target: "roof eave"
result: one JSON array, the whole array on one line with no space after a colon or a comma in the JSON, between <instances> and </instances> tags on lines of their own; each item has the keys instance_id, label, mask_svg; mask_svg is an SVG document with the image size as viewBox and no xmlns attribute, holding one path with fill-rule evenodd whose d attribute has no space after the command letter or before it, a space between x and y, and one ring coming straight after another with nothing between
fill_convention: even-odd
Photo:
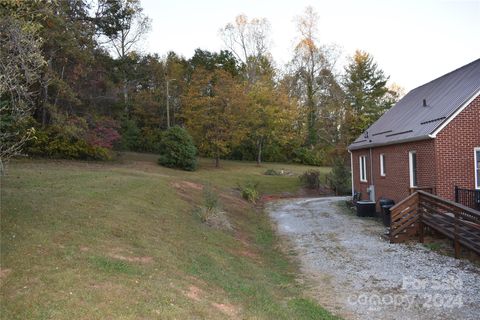
<instances>
[{"instance_id":1,"label":"roof eave","mask_svg":"<svg viewBox=\"0 0 480 320\"><path fill-rule=\"evenodd\" d=\"M408 138L393 141L389 142L379 143L372 143L355 146L350 145L348 148L349 151L359 150L362 149L366 149L384 146L391 145L399 144L424 140L432 139L436 138L434 136L429 134L430 135L425 135Z\"/></svg>"}]
</instances>

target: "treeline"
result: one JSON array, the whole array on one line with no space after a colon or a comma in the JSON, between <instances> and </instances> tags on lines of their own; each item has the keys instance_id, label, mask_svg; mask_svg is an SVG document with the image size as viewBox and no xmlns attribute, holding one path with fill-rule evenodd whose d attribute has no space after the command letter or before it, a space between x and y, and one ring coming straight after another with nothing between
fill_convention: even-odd
<instances>
[{"instance_id":1,"label":"treeline","mask_svg":"<svg viewBox=\"0 0 480 320\"><path fill-rule=\"evenodd\" d=\"M337 48L318 41L317 14L310 7L297 19L298 39L287 66L277 66L270 53L270 26L267 20L240 15L232 22L221 28L219 33L226 49L216 53L198 48L189 60L172 51L163 57L153 54L141 54L141 41L148 32L150 23L138 0L58 1L29 1L1 0L0 5L0 77L1 138L0 155L3 162L23 149L26 154L60 158L105 159L110 158L112 149L159 153L164 130L174 126L184 127L192 137L200 155L220 159L234 159L264 161L289 161L317 165L331 165L334 159L345 159L347 145L396 101L399 91L387 86L387 77L368 53L356 51L344 68L335 65L339 55Z\"/></svg>"}]
</instances>

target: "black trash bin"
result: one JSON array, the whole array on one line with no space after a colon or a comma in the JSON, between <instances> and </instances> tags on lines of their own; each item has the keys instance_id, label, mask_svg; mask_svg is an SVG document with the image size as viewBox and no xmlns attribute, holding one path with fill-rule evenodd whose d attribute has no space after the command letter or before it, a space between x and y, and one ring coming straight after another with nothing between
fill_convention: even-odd
<instances>
[{"instance_id":1,"label":"black trash bin","mask_svg":"<svg viewBox=\"0 0 480 320\"><path fill-rule=\"evenodd\" d=\"M382 210L383 222L385 226L390 227L391 221L391 213L390 209L395 205L393 204L389 204L391 205L384 205L382 206Z\"/></svg>"},{"instance_id":2,"label":"black trash bin","mask_svg":"<svg viewBox=\"0 0 480 320\"><path fill-rule=\"evenodd\" d=\"M391 218L390 209L394 206L395 202L394 201L390 199L383 198L381 199L380 199L379 203L382 210L382 214L383 220L384 225L388 227L390 226Z\"/></svg>"},{"instance_id":3,"label":"black trash bin","mask_svg":"<svg viewBox=\"0 0 480 320\"><path fill-rule=\"evenodd\" d=\"M368 201L362 200L361 201L357 201L356 205L357 207L357 216L362 217L374 217L375 215L375 211L376 203L372 201Z\"/></svg>"}]
</instances>

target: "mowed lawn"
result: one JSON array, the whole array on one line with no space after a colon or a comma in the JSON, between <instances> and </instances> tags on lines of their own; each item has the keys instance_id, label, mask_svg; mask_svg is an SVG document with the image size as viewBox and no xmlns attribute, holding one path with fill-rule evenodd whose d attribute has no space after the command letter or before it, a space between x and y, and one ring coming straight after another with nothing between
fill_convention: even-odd
<instances>
[{"instance_id":1,"label":"mowed lawn","mask_svg":"<svg viewBox=\"0 0 480 320\"><path fill-rule=\"evenodd\" d=\"M303 294L304 288L299 283L297 266L280 250L270 222L262 211L239 198L235 186L251 181L258 182L262 193L295 192L300 187L297 175L310 168L298 165L268 164L258 167L253 163L222 161L222 168L214 169L212 160L202 159L198 172L185 172L156 166L156 156L139 154L125 154L120 162L99 163L68 161L28 160L11 163L7 176L1 180L1 319L228 319L232 318L277 319L328 319L335 318ZM202 202L202 186L208 184L218 194L221 204L234 228L228 232L206 226L195 213L195 207ZM290 170L295 176L282 177L262 175L267 168ZM315 168L326 174L329 168Z\"/></svg>"}]
</instances>

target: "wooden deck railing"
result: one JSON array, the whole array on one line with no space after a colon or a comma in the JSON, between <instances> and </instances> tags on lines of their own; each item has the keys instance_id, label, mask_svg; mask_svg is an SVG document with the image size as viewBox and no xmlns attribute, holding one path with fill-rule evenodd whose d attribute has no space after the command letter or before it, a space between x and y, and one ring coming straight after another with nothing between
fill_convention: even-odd
<instances>
[{"instance_id":1,"label":"wooden deck railing","mask_svg":"<svg viewBox=\"0 0 480 320\"><path fill-rule=\"evenodd\" d=\"M433 194L437 193L436 192L435 187L430 187L426 186L424 187L410 187L409 190L409 194L411 194L416 193L414 192L421 190L419 191L423 191Z\"/></svg>"},{"instance_id":2,"label":"wooden deck railing","mask_svg":"<svg viewBox=\"0 0 480 320\"><path fill-rule=\"evenodd\" d=\"M468 248L480 254L480 212L459 204L419 190L408 197L391 208L391 216L390 241L396 243L416 238L423 242L423 233L426 226L446 236L454 241L455 247L455 256L459 258L461 246Z\"/></svg>"}]
</instances>

